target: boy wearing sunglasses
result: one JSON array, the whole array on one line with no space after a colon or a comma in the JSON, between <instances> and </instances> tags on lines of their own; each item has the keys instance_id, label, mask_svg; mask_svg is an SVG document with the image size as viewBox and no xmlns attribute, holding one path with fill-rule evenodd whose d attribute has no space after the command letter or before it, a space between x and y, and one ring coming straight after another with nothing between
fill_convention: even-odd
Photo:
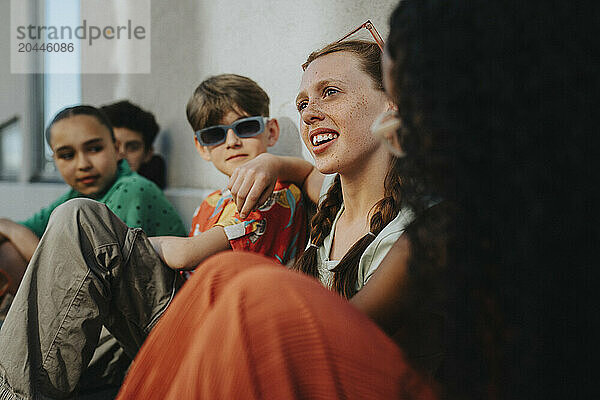
<instances>
[{"instance_id":1,"label":"boy wearing sunglasses","mask_svg":"<svg viewBox=\"0 0 600 400\"><path fill-rule=\"evenodd\" d=\"M269 97L252 79L233 74L222 74L207 79L198 86L187 104L187 118L195 133L194 139L197 150L204 159L211 162L220 171L230 177L236 168L260 155L277 142L279 135L279 126L276 119L269 118ZM256 211L241 219L229 190L217 190L207 197L194 214L190 236L196 236L211 229L222 232L221 240L214 241L227 248L257 252L276 259L283 264L289 264L304 247L306 236L306 214L301 199L301 191L296 185L277 182L272 196Z\"/></svg>"}]
</instances>

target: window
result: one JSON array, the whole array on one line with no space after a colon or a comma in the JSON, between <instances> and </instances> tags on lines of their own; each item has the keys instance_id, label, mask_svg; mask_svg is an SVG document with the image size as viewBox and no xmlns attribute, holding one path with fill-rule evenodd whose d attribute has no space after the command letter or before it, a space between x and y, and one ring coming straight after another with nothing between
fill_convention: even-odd
<instances>
[{"instance_id":1,"label":"window","mask_svg":"<svg viewBox=\"0 0 600 400\"><path fill-rule=\"evenodd\" d=\"M47 73L43 75L40 87L43 92L41 110L43 117L43 127L39 133L38 145L39 150L36 155L39 167L38 176L39 180L58 180L58 173L55 168L52 157L52 152L44 137L44 131L55 114L65 107L81 103L82 99L81 80L81 57L77 48L69 57L65 57L65 53L60 54L49 52L43 52L44 69L48 71L67 71L71 73ZM41 0L44 25L49 26L76 26L80 24L80 0L45 0L45 6Z\"/></svg>"},{"instance_id":2,"label":"window","mask_svg":"<svg viewBox=\"0 0 600 400\"><path fill-rule=\"evenodd\" d=\"M44 130L54 115L64 107L81 103L82 99L81 79L81 49L74 51L62 54L46 51L35 51L27 52L26 59L20 57L13 60L11 50L11 73L0 75L3 90L13 91L12 98L5 99L3 103L9 105L9 110L0 117L0 179L28 181L62 181L54 166L51 150L45 141ZM37 0L30 2L11 0L11 12L0 15L0 22L11 25L11 35L17 37L24 32L30 32L18 27L39 26L76 26L81 24L81 15L80 0ZM23 44L40 46L44 37L34 31L33 38L19 38ZM10 40L14 44L17 50L17 42Z\"/></svg>"}]
</instances>

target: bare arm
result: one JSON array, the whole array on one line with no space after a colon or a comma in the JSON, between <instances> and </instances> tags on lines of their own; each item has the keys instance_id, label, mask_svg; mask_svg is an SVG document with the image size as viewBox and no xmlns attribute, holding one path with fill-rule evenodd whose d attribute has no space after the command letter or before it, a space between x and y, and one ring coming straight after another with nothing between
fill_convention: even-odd
<instances>
[{"instance_id":1,"label":"bare arm","mask_svg":"<svg viewBox=\"0 0 600 400\"><path fill-rule=\"evenodd\" d=\"M278 156L267 153L263 153L235 170L229 180L228 186L235 200L241 218L245 218L248 214L266 201L273 191L277 180L285 182L291 182L302 188L303 192L315 203L317 202L324 177L312 164L303 159L295 157Z\"/></svg>"},{"instance_id":2,"label":"bare arm","mask_svg":"<svg viewBox=\"0 0 600 400\"><path fill-rule=\"evenodd\" d=\"M5 218L0 218L0 243L6 241L10 241L24 259L28 262L31 258L39 242L39 238L29 229L17 223Z\"/></svg>"},{"instance_id":3,"label":"bare arm","mask_svg":"<svg viewBox=\"0 0 600 400\"><path fill-rule=\"evenodd\" d=\"M167 236L153 237L149 238L152 245L163 261L171 268L175 270L191 270L208 257L222 251L230 249L230 244L223 227L219 226L215 226L197 236L187 238Z\"/></svg>"},{"instance_id":4,"label":"bare arm","mask_svg":"<svg viewBox=\"0 0 600 400\"><path fill-rule=\"evenodd\" d=\"M350 300L351 303L377 323L387 334L393 334L402 324L402 293L406 283L408 262L410 253L409 241L402 235L390 250L375 273L365 286Z\"/></svg>"}]
</instances>

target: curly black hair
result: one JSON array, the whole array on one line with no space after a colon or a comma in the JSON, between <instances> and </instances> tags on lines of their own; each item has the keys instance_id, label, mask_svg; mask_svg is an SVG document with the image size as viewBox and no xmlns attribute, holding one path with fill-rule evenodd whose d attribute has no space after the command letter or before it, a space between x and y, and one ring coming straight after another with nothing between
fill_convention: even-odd
<instances>
[{"instance_id":1,"label":"curly black hair","mask_svg":"<svg viewBox=\"0 0 600 400\"><path fill-rule=\"evenodd\" d=\"M141 133L144 144L144 150L147 151L152 147L154 140L159 132L160 128L153 114L126 100L122 100L111 104L104 105L100 108L106 115L114 128L126 128Z\"/></svg>"},{"instance_id":2,"label":"curly black hair","mask_svg":"<svg viewBox=\"0 0 600 400\"><path fill-rule=\"evenodd\" d=\"M447 356L438 377L448 398L517 398L578 397L593 380L585 361L589 361L591 304L586 297L591 288L591 251L598 238L598 224L592 221L593 205L598 198L591 172L598 170L598 157L593 157L591 138L598 125L591 104L592 93L598 91L598 66L587 43L591 37L592 12L576 2L493 0L402 0L391 16L387 51L393 63L391 70L395 98L403 124L399 134L405 152L404 171L417 185L405 185L405 200L422 213L407 231L412 245L410 267L413 290L407 294L407 301L417 306L424 297L432 297L445 306L447 322ZM436 207L428 209L432 198L444 200Z\"/></svg>"}]
</instances>

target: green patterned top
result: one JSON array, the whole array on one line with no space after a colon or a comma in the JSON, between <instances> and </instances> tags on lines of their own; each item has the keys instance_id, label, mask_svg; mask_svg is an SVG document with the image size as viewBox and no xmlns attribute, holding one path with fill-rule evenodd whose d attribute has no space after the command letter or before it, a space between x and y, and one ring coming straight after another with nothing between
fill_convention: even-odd
<instances>
[{"instance_id":1,"label":"green patterned top","mask_svg":"<svg viewBox=\"0 0 600 400\"><path fill-rule=\"evenodd\" d=\"M141 227L148 236L187 236L187 232L178 214L159 188L152 182L132 171L126 161L119 162L116 180L108 190L95 200L105 204L129 227ZM83 194L71 189L47 207L43 208L27 220L19 223L31 230L40 238L46 228L52 211L61 204L71 199L85 197Z\"/></svg>"}]
</instances>

